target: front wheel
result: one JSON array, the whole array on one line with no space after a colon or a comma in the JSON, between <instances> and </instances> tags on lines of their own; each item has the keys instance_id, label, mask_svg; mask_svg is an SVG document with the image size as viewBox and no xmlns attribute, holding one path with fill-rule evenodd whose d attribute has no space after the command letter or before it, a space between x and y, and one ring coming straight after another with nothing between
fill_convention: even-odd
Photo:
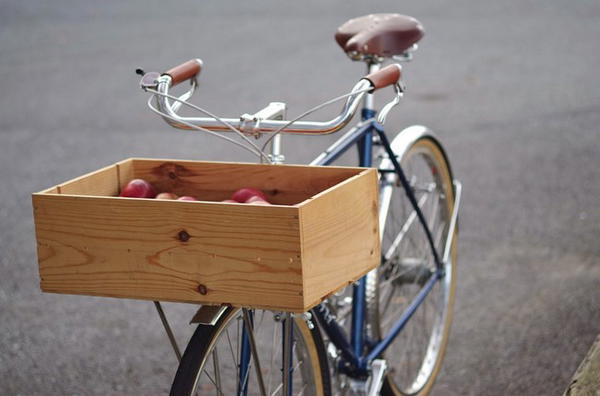
<instances>
[{"instance_id":1,"label":"front wheel","mask_svg":"<svg viewBox=\"0 0 600 396\"><path fill-rule=\"evenodd\" d=\"M369 328L372 339L377 340L384 337L437 268L428 241L416 214L395 174L389 171L394 169L389 159L384 158L381 165L383 169L381 180L381 208L386 214L382 235L382 265L368 276L368 312ZM429 393L440 368L447 344L452 318L456 279L456 234L449 259L444 265L444 276L438 281L398 336L383 355L389 367L382 389L383 395L425 395ZM440 259L444 250L454 203L454 193L452 175L443 150L435 138L423 127L414 127L398 135L392 145L430 230Z\"/></svg>"},{"instance_id":2,"label":"front wheel","mask_svg":"<svg viewBox=\"0 0 600 396\"><path fill-rule=\"evenodd\" d=\"M186 395L260 395L260 391L256 369L249 355L249 348L244 352L244 324L242 310L238 308L228 308L214 326L199 325L189 342L177 371L170 394L174 396ZM318 328L309 329L304 319L296 318L293 325L292 360L292 391L294 395L326 396L330 394L330 383L326 357L321 337ZM256 310L251 312L257 351L261 368L261 373L267 395L282 394L282 334L283 324L279 315L269 311ZM241 363L245 353L247 365ZM239 368L245 365L247 369Z\"/></svg>"}]
</instances>

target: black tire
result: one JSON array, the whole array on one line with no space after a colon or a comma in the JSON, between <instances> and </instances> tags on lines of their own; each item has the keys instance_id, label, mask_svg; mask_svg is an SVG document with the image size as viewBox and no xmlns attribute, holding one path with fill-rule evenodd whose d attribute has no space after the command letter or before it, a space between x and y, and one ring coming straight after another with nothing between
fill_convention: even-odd
<instances>
[{"instance_id":1,"label":"black tire","mask_svg":"<svg viewBox=\"0 0 600 396\"><path fill-rule=\"evenodd\" d=\"M408 223L407 219L413 210L400 183L394 183L392 197L383 235L382 248L382 265L368 277L368 316L370 336L374 339L380 339L398 318L400 314L420 289L423 283L435 268L434 259L418 219ZM441 366L447 343L451 325L456 283L456 249L457 235L455 235L450 254L451 258L445 265L445 276L438 282L403 330L384 354L389 369L380 392L384 395L428 395ZM413 142L399 159L418 201L424 202L422 210L428 222L437 245L437 250L441 260L454 202L454 191L450 169L443 150L435 138L426 134ZM401 231L406 224L411 224L405 234ZM416 360L411 358L416 352ZM433 313L427 312L433 307ZM382 183L386 182L382 175Z\"/></svg>"},{"instance_id":2,"label":"black tire","mask_svg":"<svg viewBox=\"0 0 600 396\"><path fill-rule=\"evenodd\" d=\"M236 359L228 329L232 326L239 326L233 321L238 321L242 311L238 308L228 308L214 326L199 325L190 340L183 355L170 392L171 396L202 394L213 394L234 395L237 384L235 380L238 376ZM299 381L307 387L308 392L303 394L330 396L330 381L328 365L322 338L318 328L309 329L306 323L303 319L296 318L294 329L295 350L294 357L298 359L301 352L304 358L301 364L295 361L294 367L298 367L294 376L294 386L298 386ZM257 347L261 361L262 372L267 371L264 355L267 341L273 345L273 359L280 358L282 351L280 338L272 340L260 340L260 330L257 318L255 324ZM228 349L217 346L224 344L226 340L231 353L231 361L229 365L217 358L221 380L222 390L218 392L213 383L215 358L213 351L217 349L216 357L220 356L218 350ZM255 372L251 366L248 382L248 395L260 394L255 381L252 377ZM261 315L268 316L273 314L267 311L255 311L255 318ZM205 366L210 365L209 359L213 365L213 376L209 377L210 368Z\"/></svg>"}]
</instances>

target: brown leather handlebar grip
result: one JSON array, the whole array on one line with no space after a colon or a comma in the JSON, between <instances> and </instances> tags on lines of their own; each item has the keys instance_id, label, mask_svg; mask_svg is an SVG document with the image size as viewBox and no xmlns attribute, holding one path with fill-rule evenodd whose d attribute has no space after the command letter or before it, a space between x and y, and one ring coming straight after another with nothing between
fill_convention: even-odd
<instances>
[{"instance_id":1,"label":"brown leather handlebar grip","mask_svg":"<svg viewBox=\"0 0 600 396\"><path fill-rule=\"evenodd\" d=\"M372 93L373 92L378 89L382 88L398 83L402 75L401 68L400 64L391 64L379 70L364 77L366 79L370 81L373 87Z\"/></svg>"},{"instance_id":2,"label":"brown leather handlebar grip","mask_svg":"<svg viewBox=\"0 0 600 396\"><path fill-rule=\"evenodd\" d=\"M171 78L171 86L174 86L184 81L192 78L199 74L201 70L202 66L202 61L199 59L193 59L172 68L163 73L163 75L169 75Z\"/></svg>"}]
</instances>

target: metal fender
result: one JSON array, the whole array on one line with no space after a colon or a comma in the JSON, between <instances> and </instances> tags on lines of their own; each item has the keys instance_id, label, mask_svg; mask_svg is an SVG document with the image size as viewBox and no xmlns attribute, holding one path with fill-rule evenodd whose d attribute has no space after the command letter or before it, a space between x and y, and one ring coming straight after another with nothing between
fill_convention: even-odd
<instances>
[{"instance_id":1,"label":"metal fender","mask_svg":"<svg viewBox=\"0 0 600 396\"><path fill-rule=\"evenodd\" d=\"M393 151L400 162L411 146L418 140L422 138L427 138L433 141L437 145L438 145L445 159L449 169L451 180L453 180L453 174L445 150L438 137L427 127L420 125L414 125L406 128L396 135L390 144ZM379 165L379 169L388 170L393 170L394 168L392 162L389 158L384 158Z\"/></svg>"}]
</instances>

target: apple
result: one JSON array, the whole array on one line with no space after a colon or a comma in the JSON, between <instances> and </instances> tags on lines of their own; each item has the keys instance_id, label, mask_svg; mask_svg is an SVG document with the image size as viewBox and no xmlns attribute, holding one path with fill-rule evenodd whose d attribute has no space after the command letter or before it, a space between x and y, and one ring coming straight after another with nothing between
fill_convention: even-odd
<instances>
[{"instance_id":1,"label":"apple","mask_svg":"<svg viewBox=\"0 0 600 396\"><path fill-rule=\"evenodd\" d=\"M245 203L249 204L260 205L272 205L267 201L258 196L253 196L249 198L248 199Z\"/></svg>"},{"instance_id":2,"label":"apple","mask_svg":"<svg viewBox=\"0 0 600 396\"><path fill-rule=\"evenodd\" d=\"M267 197L262 191L252 188L242 188L233 193L231 199L236 201L240 203L244 203L248 201L248 199L254 196L259 196L262 200L267 201Z\"/></svg>"},{"instance_id":3,"label":"apple","mask_svg":"<svg viewBox=\"0 0 600 396\"><path fill-rule=\"evenodd\" d=\"M153 198L156 196L156 192L152 185L146 181L142 179L132 179L123 189L120 195L121 197L140 198Z\"/></svg>"},{"instance_id":4,"label":"apple","mask_svg":"<svg viewBox=\"0 0 600 396\"><path fill-rule=\"evenodd\" d=\"M177 200L182 201L198 201L198 199L192 196L182 196L178 198L177 199Z\"/></svg>"},{"instance_id":5,"label":"apple","mask_svg":"<svg viewBox=\"0 0 600 396\"><path fill-rule=\"evenodd\" d=\"M252 201L248 201L247 204L252 205L270 205L272 204L268 202L263 200L256 200Z\"/></svg>"},{"instance_id":6,"label":"apple","mask_svg":"<svg viewBox=\"0 0 600 396\"><path fill-rule=\"evenodd\" d=\"M168 192L163 192L156 195L155 199L170 200L177 200L178 198L178 196L176 194Z\"/></svg>"},{"instance_id":7,"label":"apple","mask_svg":"<svg viewBox=\"0 0 600 396\"><path fill-rule=\"evenodd\" d=\"M256 195L248 198L245 202L246 203L252 203L261 201L262 202L267 202L267 203L269 202L265 200L267 199L263 199L262 197Z\"/></svg>"}]
</instances>

